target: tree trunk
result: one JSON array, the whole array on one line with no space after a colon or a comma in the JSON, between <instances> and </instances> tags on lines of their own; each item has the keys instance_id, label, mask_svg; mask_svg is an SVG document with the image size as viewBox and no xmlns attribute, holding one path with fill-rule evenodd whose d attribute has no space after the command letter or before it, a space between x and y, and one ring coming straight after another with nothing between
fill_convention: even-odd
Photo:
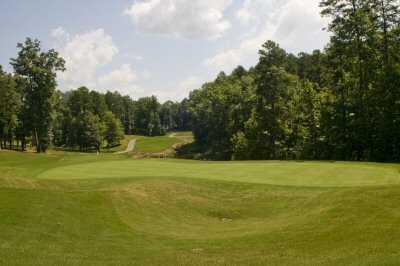
<instances>
[{"instance_id":1,"label":"tree trunk","mask_svg":"<svg viewBox=\"0 0 400 266\"><path fill-rule=\"evenodd\" d=\"M37 153L40 153L41 151L40 142L38 136L37 130L35 126L34 130L35 138L36 149Z\"/></svg>"},{"instance_id":2,"label":"tree trunk","mask_svg":"<svg viewBox=\"0 0 400 266\"><path fill-rule=\"evenodd\" d=\"M26 142L25 137L24 135L21 139L21 150L24 151L26 150Z\"/></svg>"}]
</instances>

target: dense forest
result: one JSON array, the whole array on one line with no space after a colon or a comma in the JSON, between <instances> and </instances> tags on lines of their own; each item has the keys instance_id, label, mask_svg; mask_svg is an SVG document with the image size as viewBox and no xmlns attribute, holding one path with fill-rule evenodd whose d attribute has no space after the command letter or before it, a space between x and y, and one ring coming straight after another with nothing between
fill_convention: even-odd
<instances>
[{"instance_id":1,"label":"dense forest","mask_svg":"<svg viewBox=\"0 0 400 266\"><path fill-rule=\"evenodd\" d=\"M330 42L323 51L315 51L310 54L302 53L295 55L288 53L272 41L267 41L259 52L259 61L257 65L247 70L239 66L229 76L222 72L215 81L205 84L201 89L191 93L189 101L194 135L197 142L198 151L207 157L217 159L320 159L353 160L400 161L400 18L398 1L389 0L327 0L321 2L322 15L329 17L331 22L328 29L332 33Z\"/></svg>"},{"instance_id":2,"label":"dense forest","mask_svg":"<svg viewBox=\"0 0 400 266\"><path fill-rule=\"evenodd\" d=\"M273 41L267 41L259 52L259 63L248 69L239 66L229 75L221 72L214 81L205 84L180 103L169 101L161 105L154 96L133 100L116 92L99 93L83 87L65 93L56 90L56 73L64 70L65 61L53 50L42 52L39 41L28 38L25 43L18 45L18 56L10 61L15 73L10 74L0 71L0 140L2 148L26 149L27 143L32 143L39 153L45 151L49 146L77 148L85 150L117 145L124 134L162 135L169 131L192 129L196 141L187 150L203 158L224 160L271 159L306 159L400 161L400 14L398 0L325 0L320 3L322 16L330 18L331 39L323 51L317 50L311 53L290 54Z\"/></svg>"},{"instance_id":3,"label":"dense forest","mask_svg":"<svg viewBox=\"0 0 400 266\"><path fill-rule=\"evenodd\" d=\"M75 90L63 92L56 90L56 75L58 71L65 71L64 61L54 49L46 52L41 50L39 41L28 38L23 44L18 44L19 52L17 57L10 62L14 69L14 74L5 73L0 66L0 141L2 149L26 150L28 144L35 145L37 152L44 152L51 146L68 149L78 149L82 151L94 150L98 151L102 148L108 148L118 145L125 134L138 134L150 136L164 135L167 131L188 129L188 108L186 102L178 103L168 101L161 105L155 96L141 98L135 101L128 96L123 96L116 92L108 92L104 94L82 87Z\"/></svg>"}]
</instances>

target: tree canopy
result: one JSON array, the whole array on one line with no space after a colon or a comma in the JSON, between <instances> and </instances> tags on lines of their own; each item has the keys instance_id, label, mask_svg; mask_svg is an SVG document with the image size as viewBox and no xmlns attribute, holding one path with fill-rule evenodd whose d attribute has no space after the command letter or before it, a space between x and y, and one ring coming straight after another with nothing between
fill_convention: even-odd
<instances>
[{"instance_id":1,"label":"tree canopy","mask_svg":"<svg viewBox=\"0 0 400 266\"><path fill-rule=\"evenodd\" d=\"M181 106L180 103L168 101L162 105L155 96L142 98L135 101L129 96L124 96L117 92L108 91L104 94L84 87L64 92L57 90L56 76L58 72L65 70L64 61L55 50L41 51L40 41L27 38L25 43L17 45L19 51L17 57L10 60L14 70L14 74L5 73L0 65L0 141L2 149L15 149L26 150L28 144L34 145L37 152L45 152L50 145L58 148L77 149L81 151L100 151L102 147L109 148L119 145L125 134L139 134L151 136L157 136L173 130L185 130L189 129L187 102Z\"/></svg>"},{"instance_id":2,"label":"tree canopy","mask_svg":"<svg viewBox=\"0 0 400 266\"><path fill-rule=\"evenodd\" d=\"M349 0L343 1L327 0L321 2L322 15L330 18L331 22L328 28L332 36L324 51L316 50L310 54L302 53L295 55L288 53L272 41L267 41L259 52L259 63L248 71L239 66L230 75L220 74L215 81L208 83L190 95L189 104L193 121L193 130L197 145L205 157L219 159L322 159L357 160L400 161L400 151L400 19L398 2L390 0Z\"/></svg>"},{"instance_id":3,"label":"tree canopy","mask_svg":"<svg viewBox=\"0 0 400 266\"><path fill-rule=\"evenodd\" d=\"M57 91L56 73L65 70L64 61L55 50L42 51L39 41L28 38L23 44L18 44L18 56L10 61L15 73L5 73L0 66L0 142L2 148L19 148L25 150L27 144L33 144L38 152L44 152L49 145L59 147L78 148L83 151L118 145L124 134L140 134L150 136L163 135L170 131L192 129L195 139L194 149L204 158L229 160L262 159L315 159L350 160L400 161L400 8L397 0L321 0L321 15L330 19L328 27L332 37L324 50L316 50L310 53L290 54L273 41L266 41L260 49L258 63L248 69L238 65L230 74L222 72L212 81L204 84L201 88L190 93L189 97L181 102L168 101L161 104L155 96L134 100L117 92L100 93L84 87L65 92Z\"/></svg>"}]
</instances>

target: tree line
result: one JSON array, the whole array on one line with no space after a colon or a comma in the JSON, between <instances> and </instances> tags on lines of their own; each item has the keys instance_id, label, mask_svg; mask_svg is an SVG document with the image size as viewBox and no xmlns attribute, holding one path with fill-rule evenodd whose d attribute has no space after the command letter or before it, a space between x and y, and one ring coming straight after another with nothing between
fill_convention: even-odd
<instances>
[{"instance_id":1,"label":"tree line","mask_svg":"<svg viewBox=\"0 0 400 266\"><path fill-rule=\"evenodd\" d=\"M65 62L55 50L42 51L39 41L27 38L25 42L17 46L19 51L16 58L11 59L11 63L14 73L6 73L0 65L0 144L2 149L9 149L26 150L28 144L35 146L37 152L45 152L49 146L59 147L84 151L95 150L99 151L103 147L112 147L118 145L125 134L138 134L150 136L163 135L170 131L177 130L186 130L188 126L188 109L187 100L180 103L169 101L161 104L155 96L141 98L135 101L129 96L123 96L117 92L100 93L84 87L65 92L57 90L56 76L58 71L65 71Z\"/></svg>"},{"instance_id":2,"label":"tree line","mask_svg":"<svg viewBox=\"0 0 400 266\"><path fill-rule=\"evenodd\" d=\"M322 16L330 18L329 30L332 36L324 50L295 54L289 53L272 41L265 42L259 52L259 62L248 70L240 66L228 75L221 72L215 80L190 93L188 98L179 103L173 102L159 103L156 97L145 97L135 101L116 92L99 93L83 87L69 92L57 91L56 73L65 70L65 63L55 50L42 51L38 40L28 39L22 44L18 44L18 55L10 61L15 72L6 74L0 67L0 142L2 148L18 148L24 150L29 143L35 146L38 152L43 152L50 146L98 150L104 145L110 147L118 144L124 134L138 134L151 136L162 135L169 131L192 129L196 143L187 147L189 152L198 154L202 158L230 160L261 159L306 159L400 161L400 13L398 0L322 0L320 4Z\"/></svg>"},{"instance_id":3,"label":"tree line","mask_svg":"<svg viewBox=\"0 0 400 266\"><path fill-rule=\"evenodd\" d=\"M202 157L217 159L323 159L348 160L400 161L400 21L399 2L394 0L325 0L320 3L322 15L331 18L328 29L331 33L330 41L323 51L317 50L310 54L302 53L295 55L287 52L272 41L265 42L260 51L258 64L247 70L239 66L229 76L222 72L213 82L209 82L190 94L189 103L192 125L196 144L193 151L200 153Z\"/></svg>"}]
</instances>

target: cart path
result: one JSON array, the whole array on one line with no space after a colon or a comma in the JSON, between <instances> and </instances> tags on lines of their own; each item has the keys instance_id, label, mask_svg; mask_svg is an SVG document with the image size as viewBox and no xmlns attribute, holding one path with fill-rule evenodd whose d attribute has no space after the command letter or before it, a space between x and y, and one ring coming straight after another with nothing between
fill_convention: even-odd
<instances>
[{"instance_id":1,"label":"cart path","mask_svg":"<svg viewBox=\"0 0 400 266\"><path fill-rule=\"evenodd\" d=\"M125 151L116 152L116 154L120 154L129 153L133 151L135 147L136 143L136 139L131 139L133 140L130 140L127 147Z\"/></svg>"}]
</instances>

